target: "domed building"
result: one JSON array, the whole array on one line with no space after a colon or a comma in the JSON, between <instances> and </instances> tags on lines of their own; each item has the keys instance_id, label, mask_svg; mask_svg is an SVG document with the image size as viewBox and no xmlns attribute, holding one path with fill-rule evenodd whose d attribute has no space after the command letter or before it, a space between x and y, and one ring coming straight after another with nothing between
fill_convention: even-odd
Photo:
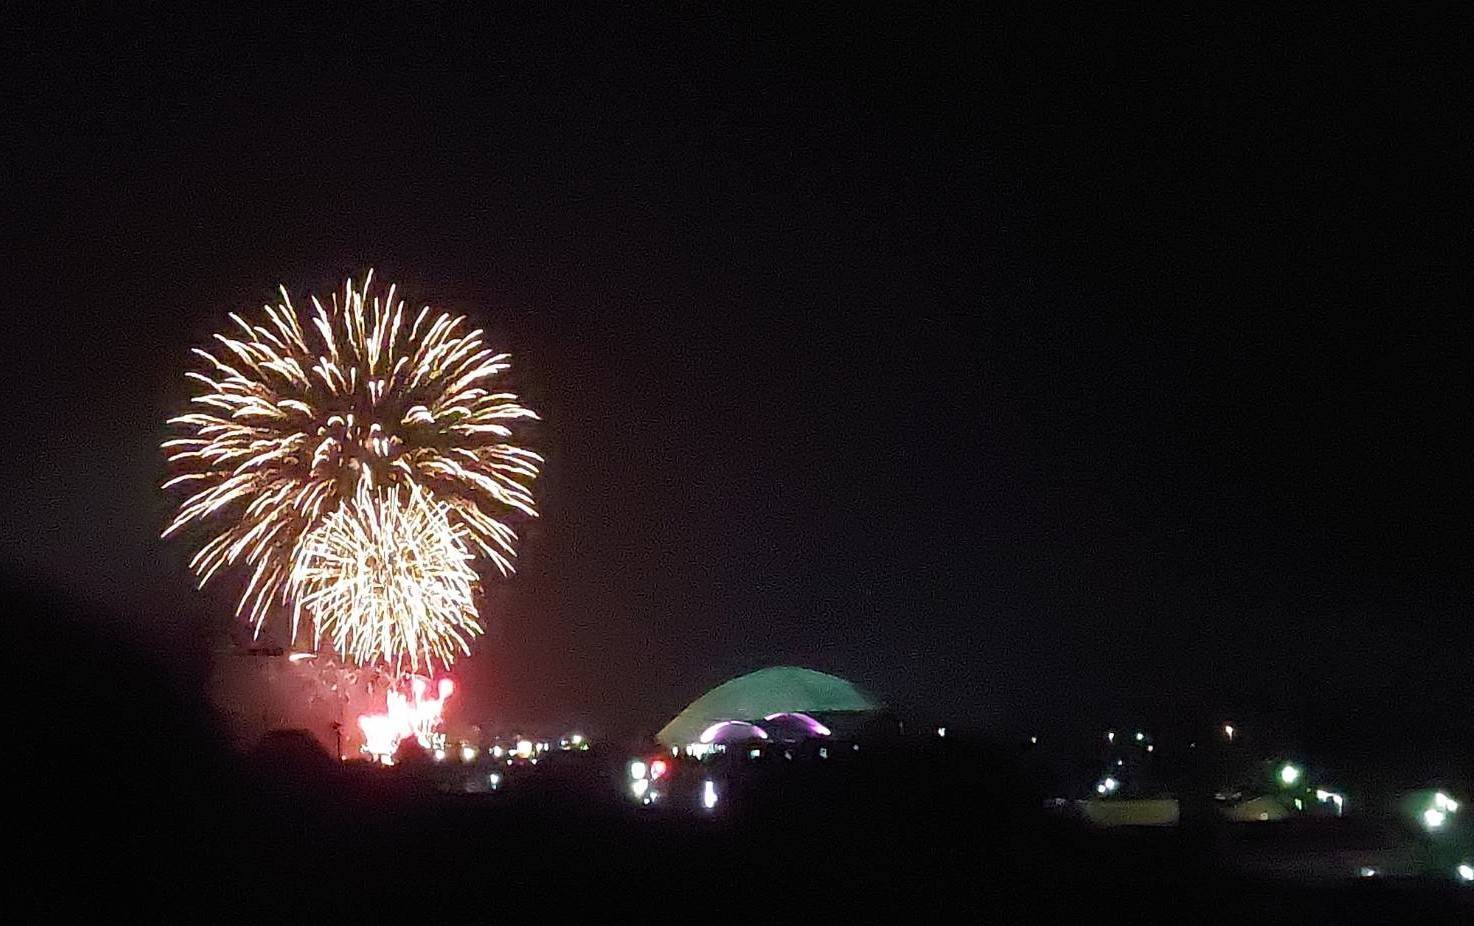
<instances>
[{"instance_id":1,"label":"domed building","mask_svg":"<svg viewBox=\"0 0 1474 926\"><path fill-rule=\"evenodd\" d=\"M825 673L800 667L782 666L761 669L720 684L688 705L656 734L656 739L666 747L752 740L788 741L821 736L853 737L877 725L885 725L888 713L884 705L867 692L847 680Z\"/></svg>"}]
</instances>

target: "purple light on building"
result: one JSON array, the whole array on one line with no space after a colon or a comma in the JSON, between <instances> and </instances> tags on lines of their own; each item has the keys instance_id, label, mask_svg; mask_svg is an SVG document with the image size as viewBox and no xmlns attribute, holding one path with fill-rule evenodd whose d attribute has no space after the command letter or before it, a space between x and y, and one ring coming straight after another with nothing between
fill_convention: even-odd
<instances>
[{"instance_id":1,"label":"purple light on building","mask_svg":"<svg viewBox=\"0 0 1474 926\"><path fill-rule=\"evenodd\" d=\"M829 728L811 716L801 712L778 712L764 717L765 721L774 722L792 722L804 728L810 736L830 736L832 732Z\"/></svg>"},{"instance_id":2,"label":"purple light on building","mask_svg":"<svg viewBox=\"0 0 1474 926\"><path fill-rule=\"evenodd\" d=\"M728 720L719 722L708 727L699 737L699 741L704 744L716 742L739 742L755 738L767 740L769 736L761 727L744 721Z\"/></svg>"}]
</instances>

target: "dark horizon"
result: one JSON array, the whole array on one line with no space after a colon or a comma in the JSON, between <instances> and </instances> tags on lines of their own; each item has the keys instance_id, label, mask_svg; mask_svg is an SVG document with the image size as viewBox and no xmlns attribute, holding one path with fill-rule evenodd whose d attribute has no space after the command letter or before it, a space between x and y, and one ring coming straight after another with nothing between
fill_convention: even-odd
<instances>
[{"instance_id":1,"label":"dark horizon","mask_svg":"<svg viewBox=\"0 0 1474 926\"><path fill-rule=\"evenodd\" d=\"M561 12L497 38L379 25L370 37L338 36L334 24L83 22L20 29L10 232L14 258L4 390L19 432L4 456L0 569L110 615L184 678L195 678L228 628L238 576L194 592L186 545L161 542L164 420L184 402L188 350L285 284L294 297L329 291L369 268L419 302L470 312L514 359L513 383L544 419L537 441L549 462L513 581L486 581L489 631L456 674L480 713L651 731L714 683L767 664L801 664L856 680L908 713L1002 729L1283 711L1312 727L1459 740L1468 726L1471 375L1466 142L1435 51L1401 64L1396 25L1375 41L1331 23L1070 22L1011 8L850 23L768 19L760 10L597 22Z\"/></svg>"}]
</instances>

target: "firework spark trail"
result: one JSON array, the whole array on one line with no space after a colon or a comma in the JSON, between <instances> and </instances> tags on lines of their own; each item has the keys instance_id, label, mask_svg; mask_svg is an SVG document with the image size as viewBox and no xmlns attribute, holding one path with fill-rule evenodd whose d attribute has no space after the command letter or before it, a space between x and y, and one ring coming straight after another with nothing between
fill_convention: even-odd
<instances>
[{"instance_id":1,"label":"firework spark trail","mask_svg":"<svg viewBox=\"0 0 1474 926\"><path fill-rule=\"evenodd\" d=\"M465 330L467 320L424 307L411 319L392 285L384 297L370 296L371 271L357 288L350 279L326 307L314 296L310 313L300 312L282 287L280 302L253 322L231 313L237 331L215 335L215 348L195 351L206 369L187 374L200 390L191 400L192 411L169 420L184 435L164 442L173 476L163 485L190 490L163 535L167 537L196 524L211 532L189 563L203 585L219 571L240 565L249 576L237 611L246 613L259 633L270 612L291 613L294 640L303 608L289 605L292 572L305 537L363 492L384 486L424 489L441 506L448 525L504 575L513 571L516 535L504 518L512 513L537 516L530 487L542 457L514 443L514 426L537 415L495 384L508 367L508 355L485 347L482 330Z\"/></svg>"}]
</instances>

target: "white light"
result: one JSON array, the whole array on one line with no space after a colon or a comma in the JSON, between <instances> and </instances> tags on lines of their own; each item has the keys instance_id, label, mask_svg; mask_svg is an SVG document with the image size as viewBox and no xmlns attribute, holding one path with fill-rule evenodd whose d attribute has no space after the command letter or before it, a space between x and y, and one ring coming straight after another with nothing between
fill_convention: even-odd
<instances>
[{"instance_id":1,"label":"white light","mask_svg":"<svg viewBox=\"0 0 1474 926\"><path fill-rule=\"evenodd\" d=\"M819 757L822 759L828 759L828 752L827 747L820 747L818 751Z\"/></svg>"},{"instance_id":2,"label":"white light","mask_svg":"<svg viewBox=\"0 0 1474 926\"><path fill-rule=\"evenodd\" d=\"M1116 762L1117 767L1120 767L1124 765L1124 760L1122 759L1117 759Z\"/></svg>"},{"instance_id":3,"label":"white light","mask_svg":"<svg viewBox=\"0 0 1474 926\"><path fill-rule=\"evenodd\" d=\"M1303 801L1299 798L1294 798L1294 804L1297 811L1303 811L1304 809Z\"/></svg>"},{"instance_id":4,"label":"white light","mask_svg":"<svg viewBox=\"0 0 1474 926\"><path fill-rule=\"evenodd\" d=\"M498 789L502 780L502 777L500 773L494 772L488 775L488 782L493 790Z\"/></svg>"},{"instance_id":5,"label":"white light","mask_svg":"<svg viewBox=\"0 0 1474 926\"><path fill-rule=\"evenodd\" d=\"M1150 753L1154 751L1154 745L1149 743L1146 747L1146 751Z\"/></svg>"},{"instance_id":6,"label":"white light","mask_svg":"<svg viewBox=\"0 0 1474 926\"><path fill-rule=\"evenodd\" d=\"M506 751L499 745L494 745L492 749L492 754L494 758L498 759L502 758Z\"/></svg>"},{"instance_id":7,"label":"white light","mask_svg":"<svg viewBox=\"0 0 1474 926\"><path fill-rule=\"evenodd\" d=\"M1332 792L1322 789L1317 789L1315 793L1317 800L1323 803L1330 802L1335 803L1337 816L1341 816L1344 811L1344 796L1338 793Z\"/></svg>"},{"instance_id":8,"label":"white light","mask_svg":"<svg viewBox=\"0 0 1474 926\"><path fill-rule=\"evenodd\" d=\"M1423 814L1423 820L1424 824L1428 829L1432 830L1441 828L1446 820L1446 812L1433 808L1429 808Z\"/></svg>"},{"instance_id":9,"label":"white light","mask_svg":"<svg viewBox=\"0 0 1474 926\"><path fill-rule=\"evenodd\" d=\"M1031 744L1038 744L1038 736L1031 736L1030 739Z\"/></svg>"},{"instance_id":10,"label":"white light","mask_svg":"<svg viewBox=\"0 0 1474 926\"><path fill-rule=\"evenodd\" d=\"M1097 793L1103 795L1113 793L1119 788L1119 782L1113 777L1105 777L1096 787Z\"/></svg>"},{"instance_id":11,"label":"white light","mask_svg":"<svg viewBox=\"0 0 1474 926\"><path fill-rule=\"evenodd\" d=\"M1300 778L1301 772L1299 768L1291 763L1286 763L1281 769L1279 775L1280 779L1286 785L1293 785Z\"/></svg>"},{"instance_id":12,"label":"white light","mask_svg":"<svg viewBox=\"0 0 1474 926\"><path fill-rule=\"evenodd\" d=\"M1457 801L1449 797L1446 793L1440 791L1436 793L1434 800L1435 804L1438 809L1447 813L1456 813L1460 806Z\"/></svg>"},{"instance_id":13,"label":"white light","mask_svg":"<svg viewBox=\"0 0 1474 926\"><path fill-rule=\"evenodd\" d=\"M433 756L435 761L440 762L444 760L446 756L445 749L438 748L434 750Z\"/></svg>"},{"instance_id":14,"label":"white light","mask_svg":"<svg viewBox=\"0 0 1474 926\"><path fill-rule=\"evenodd\" d=\"M1359 876L1365 878L1370 878L1378 875L1377 869L1369 866L1363 866L1359 868Z\"/></svg>"},{"instance_id":15,"label":"white light","mask_svg":"<svg viewBox=\"0 0 1474 926\"><path fill-rule=\"evenodd\" d=\"M1114 742L1115 732L1113 731L1107 731L1106 736L1108 742L1112 743Z\"/></svg>"},{"instance_id":16,"label":"white light","mask_svg":"<svg viewBox=\"0 0 1474 926\"><path fill-rule=\"evenodd\" d=\"M1102 795L1106 793L1106 789L1103 783L1096 786L1097 793Z\"/></svg>"},{"instance_id":17,"label":"white light","mask_svg":"<svg viewBox=\"0 0 1474 926\"><path fill-rule=\"evenodd\" d=\"M757 748L752 748L748 754L750 759L755 759L759 758L761 754L761 750Z\"/></svg>"},{"instance_id":18,"label":"white light","mask_svg":"<svg viewBox=\"0 0 1474 926\"><path fill-rule=\"evenodd\" d=\"M472 746L467 745L462 747L461 752L461 758L464 763L469 763L475 760L478 752L476 748Z\"/></svg>"},{"instance_id":19,"label":"white light","mask_svg":"<svg viewBox=\"0 0 1474 926\"><path fill-rule=\"evenodd\" d=\"M639 780L644 779L648 770L646 764L641 761L635 761L630 764L629 768L629 772L632 779Z\"/></svg>"},{"instance_id":20,"label":"white light","mask_svg":"<svg viewBox=\"0 0 1474 926\"><path fill-rule=\"evenodd\" d=\"M718 795L714 783L709 780L704 782L702 801L704 809L710 810L714 808L718 801Z\"/></svg>"},{"instance_id":21,"label":"white light","mask_svg":"<svg viewBox=\"0 0 1474 926\"><path fill-rule=\"evenodd\" d=\"M1474 882L1474 867L1466 863L1458 866L1456 870L1458 875L1463 881L1470 882Z\"/></svg>"},{"instance_id":22,"label":"white light","mask_svg":"<svg viewBox=\"0 0 1474 926\"><path fill-rule=\"evenodd\" d=\"M1224 724L1223 730L1227 739L1232 740L1235 734L1235 727L1229 724Z\"/></svg>"},{"instance_id":23,"label":"white light","mask_svg":"<svg viewBox=\"0 0 1474 926\"><path fill-rule=\"evenodd\" d=\"M631 789L636 798L645 798L650 786L649 780L641 778L632 782Z\"/></svg>"},{"instance_id":24,"label":"white light","mask_svg":"<svg viewBox=\"0 0 1474 926\"><path fill-rule=\"evenodd\" d=\"M1135 738L1137 742L1142 742L1145 738L1145 734L1141 732L1136 732Z\"/></svg>"},{"instance_id":25,"label":"white light","mask_svg":"<svg viewBox=\"0 0 1474 926\"><path fill-rule=\"evenodd\" d=\"M533 743L529 740L524 739L517 742L515 751L518 756L525 758L531 756L534 750Z\"/></svg>"},{"instance_id":26,"label":"white light","mask_svg":"<svg viewBox=\"0 0 1474 926\"><path fill-rule=\"evenodd\" d=\"M671 753L673 757L678 757L679 753L679 748L676 746L672 746Z\"/></svg>"},{"instance_id":27,"label":"white light","mask_svg":"<svg viewBox=\"0 0 1474 926\"><path fill-rule=\"evenodd\" d=\"M582 744L584 740L583 734L576 733L571 735L570 741L574 746L578 746Z\"/></svg>"},{"instance_id":28,"label":"white light","mask_svg":"<svg viewBox=\"0 0 1474 926\"><path fill-rule=\"evenodd\" d=\"M946 737L946 727L937 727L937 737Z\"/></svg>"}]
</instances>

